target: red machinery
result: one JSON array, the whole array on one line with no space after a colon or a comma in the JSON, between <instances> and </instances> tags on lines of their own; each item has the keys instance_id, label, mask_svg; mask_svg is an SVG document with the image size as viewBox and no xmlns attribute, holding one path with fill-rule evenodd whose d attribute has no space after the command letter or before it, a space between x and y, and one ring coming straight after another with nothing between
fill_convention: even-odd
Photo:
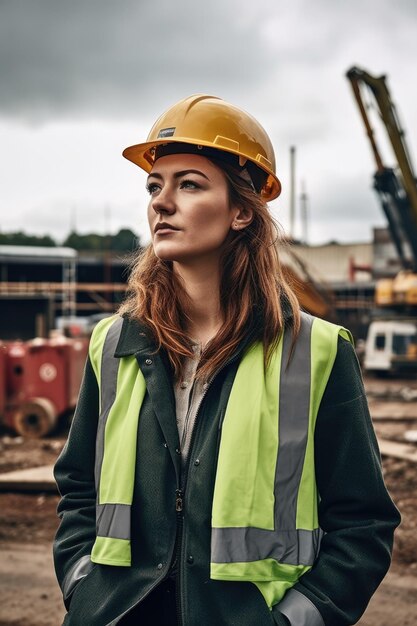
<instances>
[{"instance_id":1,"label":"red machinery","mask_svg":"<svg viewBox=\"0 0 417 626\"><path fill-rule=\"evenodd\" d=\"M3 365L5 372L1 379L5 381L5 396L3 410L1 406L1 389L0 392L0 410L4 423L22 435L29 437L42 437L53 429L60 416L73 410L76 403L88 347L88 339L59 337L52 339L35 339L25 342L8 342L3 351ZM2 365L0 355L0 371Z\"/></svg>"}]
</instances>

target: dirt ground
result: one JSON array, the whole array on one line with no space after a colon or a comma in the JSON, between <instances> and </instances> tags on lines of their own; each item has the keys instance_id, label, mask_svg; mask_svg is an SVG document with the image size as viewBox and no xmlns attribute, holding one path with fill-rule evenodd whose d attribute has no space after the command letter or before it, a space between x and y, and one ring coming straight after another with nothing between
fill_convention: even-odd
<instances>
[{"instance_id":1,"label":"dirt ground","mask_svg":"<svg viewBox=\"0 0 417 626\"><path fill-rule=\"evenodd\" d=\"M43 493L17 493L3 492L0 496L0 626L57 626L62 623L64 612L60 592L55 581L51 552L51 542L58 523L56 515L58 495ZM417 619L417 463L384 456L383 465L386 482L392 496L402 514L402 523L396 534L392 565L390 571L373 598L360 622L360 626L416 626ZM378 437L409 443L417 430L417 381L409 380L402 381L369 379L366 384L371 411L375 415L374 424ZM65 428L59 434L42 440L27 440L0 431L0 473L53 463L65 443ZM394 419L376 419L382 416L396 415Z\"/></svg>"}]
</instances>

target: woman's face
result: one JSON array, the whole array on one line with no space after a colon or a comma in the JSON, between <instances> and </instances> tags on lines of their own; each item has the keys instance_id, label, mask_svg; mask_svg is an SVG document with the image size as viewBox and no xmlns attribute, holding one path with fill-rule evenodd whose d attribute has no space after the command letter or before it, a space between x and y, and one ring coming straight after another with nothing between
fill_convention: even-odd
<instances>
[{"instance_id":1,"label":"woman's face","mask_svg":"<svg viewBox=\"0 0 417 626\"><path fill-rule=\"evenodd\" d=\"M227 180L222 170L205 157L191 154L174 154L162 157L157 160L148 178L147 188L151 197L148 208L148 217L155 254L159 258L188 264L219 259L222 248L238 210L230 205Z\"/></svg>"}]
</instances>

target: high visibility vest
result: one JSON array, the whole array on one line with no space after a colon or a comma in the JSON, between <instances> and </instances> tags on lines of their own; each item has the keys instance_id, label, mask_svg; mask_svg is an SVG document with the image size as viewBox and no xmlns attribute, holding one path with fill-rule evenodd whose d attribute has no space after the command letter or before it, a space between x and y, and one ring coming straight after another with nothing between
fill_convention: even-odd
<instances>
[{"instance_id":1,"label":"high visibility vest","mask_svg":"<svg viewBox=\"0 0 417 626\"><path fill-rule=\"evenodd\" d=\"M314 428L321 400L335 360L339 334L352 341L348 330L302 312L300 332L292 351L292 332L284 332L265 371L263 346L260 342L252 345L243 355L234 380L223 420L213 499L210 577L216 580L250 581L257 585L269 607L280 601L286 592L313 564L318 555L322 533L318 521L318 500L314 462ZM146 389L145 381L134 355L118 358L114 356L123 321L119 316L101 321L95 329L90 342L90 357L100 390L100 414L97 433L95 471L97 495L97 535L91 556L92 562L125 567L131 565L130 546L131 508L134 486L138 417Z\"/></svg>"}]
</instances>

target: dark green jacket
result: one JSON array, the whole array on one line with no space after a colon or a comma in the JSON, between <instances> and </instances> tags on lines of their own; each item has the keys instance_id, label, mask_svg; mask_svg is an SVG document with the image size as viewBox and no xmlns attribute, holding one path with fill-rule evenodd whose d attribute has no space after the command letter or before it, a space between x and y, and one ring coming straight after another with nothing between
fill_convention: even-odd
<instances>
[{"instance_id":1,"label":"dark green jacket","mask_svg":"<svg viewBox=\"0 0 417 626\"><path fill-rule=\"evenodd\" d=\"M221 422L242 351L216 375L201 403L191 445L186 475L182 477L171 368L164 354L153 354L152 344L137 323L125 320L116 352L117 357L135 354L146 381L147 390L139 419L135 487L132 511L132 568L91 564L88 558L95 538L95 512L94 461L99 398L96 378L88 360L77 408L67 443L55 466L55 475L62 497L58 510L61 520L54 546L56 571L69 611L64 622L69 626L112 626L171 573L175 559L181 624L188 626L258 626L289 623L277 607L271 613L256 586L251 583L214 581L209 578L211 509ZM315 434L316 477L320 496L319 515L320 526L325 532L319 557L311 570L293 587L316 606L326 626L343 626L356 623L389 567L394 528L399 524L399 515L384 486L378 449L368 410L359 368L352 346L343 339L339 339L338 353L319 411ZM185 483L184 510L180 514L175 511L176 492ZM82 563L79 580L73 588L67 584L77 562Z\"/></svg>"}]
</instances>

